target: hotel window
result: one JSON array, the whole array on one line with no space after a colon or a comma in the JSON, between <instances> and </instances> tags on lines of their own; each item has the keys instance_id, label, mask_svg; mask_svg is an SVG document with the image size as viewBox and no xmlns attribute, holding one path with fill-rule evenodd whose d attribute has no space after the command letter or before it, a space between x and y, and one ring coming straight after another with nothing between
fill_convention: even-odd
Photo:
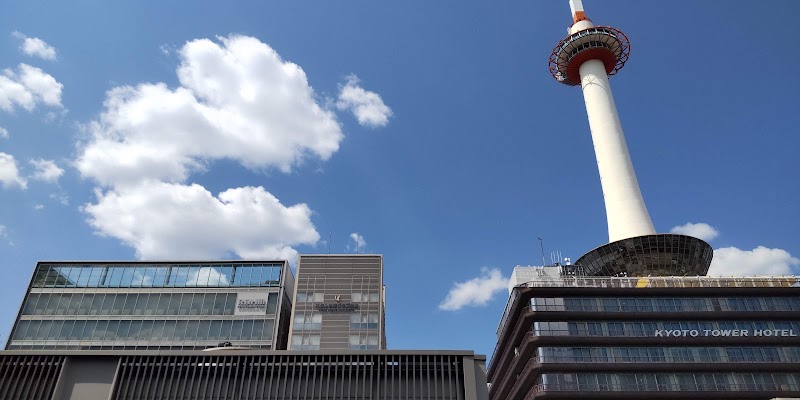
<instances>
[{"instance_id":1,"label":"hotel window","mask_svg":"<svg viewBox=\"0 0 800 400\"><path fill-rule=\"evenodd\" d=\"M351 301L355 303L366 302L380 302L379 294L376 292L352 292L351 295Z\"/></svg>"},{"instance_id":2,"label":"hotel window","mask_svg":"<svg viewBox=\"0 0 800 400\"><path fill-rule=\"evenodd\" d=\"M378 335L350 335L349 344L349 348L357 350L378 349Z\"/></svg>"},{"instance_id":3,"label":"hotel window","mask_svg":"<svg viewBox=\"0 0 800 400\"><path fill-rule=\"evenodd\" d=\"M324 300L324 294L322 293L300 292L298 292L296 302L298 303L302 303L323 302Z\"/></svg>"},{"instance_id":4,"label":"hotel window","mask_svg":"<svg viewBox=\"0 0 800 400\"><path fill-rule=\"evenodd\" d=\"M299 330L321 330L322 315L319 313L306 313L304 314L295 315L294 320L294 329Z\"/></svg>"},{"instance_id":5,"label":"hotel window","mask_svg":"<svg viewBox=\"0 0 800 400\"><path fill-rule=\"evenodd\" d=\"M350 317L350 325L351 329L378 329L378 313L352 313Z\"/></svg>"},{"instance_id":6,"label":"hotel window","mask_svg":"<svg viewBox=\"0 0 800 400\"><path fill-rule=\"evenodd\" d=\"M296 334L291 337L291 350L319 350L320 346L320 335L318 334L308 335Z\"/></svg>"}]
</instances>

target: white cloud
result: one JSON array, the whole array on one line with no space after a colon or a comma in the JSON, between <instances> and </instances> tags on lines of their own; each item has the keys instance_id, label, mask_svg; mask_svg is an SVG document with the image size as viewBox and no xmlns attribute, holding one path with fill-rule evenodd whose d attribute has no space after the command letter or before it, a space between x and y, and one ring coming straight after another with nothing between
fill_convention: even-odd
<instances>
[{"instance_id":1,"label":"white cloud","mask_svg":"<svg viewBox=\"0 0 800 400\"><path fill-rule=\"evenodd\" d=\"M52 107L61 107L61 94L63 87L55 78L38 68L23 64L19 64L16 72L10 69L5 69L0 77L0 109L11 113L17 107L21 107L28 111L32 111L39 102Z\"/></svg>"},{"instance_id":2,"label":"white cloud","mask_svg":"<svg viewBox=\"0 0 800 400\"><path fill-rule=\"evenodd\" d=\"M711 241L719 235L719 231L708 224L704 223L692 223L690 222L683 225L673 227L669 232L679 234L695 237L705 241Z\"/></svg>"},{"instance_id":3,"label":"white cloud","mask_svg":"<svg viewBox=\"0 0 800 400\"><path fill-rule=\"evenodd\" d=\"M355 232L350 234L350 238L353 242L352 247L348 247L354 250L358 253L361 253L366 247L366 242L363 236Z\"/></svg>"},{"instance_id":4,"label":"white cloud","mask_svg":"<svg viewBox=\"0 0 800 400\"><path fill-rule=\"evenodd\" d=\"M47 60L56 60L56 49L39 38L33 37L29 37L19 32L16 31L11 34L23 41L20 48L26 55L38 57Z\"/></svg>"},{"instance_id":5,"label":"white cloud","mask_svg":"<svg viewBox=\"0 0 800 400\"><path fill-rule=\"evenodd\" d=\"M19 171L17 167L16 161L12 155L0 152L0 183L4 188L8 188L16 186L22 189L27 189L27 182L19 175Z\"/></svg>"},{"instance_id":6,"label":"white cloud","mask_svg":"<svg viewBox=\"0 0 800 400\"><path fill-rule=\"evenodd\" d=\"M752 250L742 250L735 247L727 247L714 250L714 256L708 274L714 276L775 275L787 275L793 273L792 268L800 266L800 259L794 257L785 250L776 248L772 249L763 246L759 246Z\"/></svg>"},{"instance_id":7,"label":"white cloud","mask_svg":"<svg viewBox=\"0 0 800 400\"><path fill-rule=\"evenodd\" d=\"M359 84L359 79L354 75L349 75L347 79L346 83L340 87L337 106L341 110L348 110L353 113L360 125L375 127L382 127L388 124L389 119L393 114L391 109L385 104L380 96L374 92L364 90Z\"/></svg>"},{"instance_id":8,"label":"white cloud","mask_svg":"<svg viewBox=\"0 0 800 400\"><path fill-rule=\"evenodd\" d=\"M7 237L7 227L4 225L0 224L0 237Z\"/></svg>"},{"instance_id":9,"label":"white cloud","mask_svg":"<svg viewBox=\"0 0 800 400\"><path fill-rule=\"evenodd\" d=\"M46 207L42 204L37 204L35 205L34 206L34 210L41 210L45 208Z\"/></svg>"},{"instance_id":10,"label":"white cloud","mask_svg":"<svg viewBox=\"0 0 800 400\"><path fill-rule=\"evenodd\" d=\"M57 183L59 178L64 174L64 170L57 166L53 160L33 159L29 162L35 167L35 171L31 177L33 179L51 183Z\"/></svg>"},{"instance_id":11,"label":"white cloud","mask_svg":"<svg viewBox=\"0 0 800 400\"><path fill-rule=\"evenodd\" d=\"M485 267L481 269L481 276L464 282L457 282L449 292L443 302L439 305L439 309L443 310L452 311L459 310L466 306L482 306L487 304L497 293L504 292L507 288L509 279L503 276L499 269L490 269Z\"/></svg>"},{"instance_id":12,"label":"white cloud","mask_svg":"<svg viewBox=\"0 0 800 400\"><path fill-rule=\"evenodd\" d=\"M182 259L191 258L206 259L224 257L232 253L244 258L269 258L294 259L297 253L291 246L302 244L315 244L319 236L310 220L311 211L304 203L286 207L261 187L246 187L226 190L216 197L199 185L184 185L150 181L126 187L97 192L98 199L97 204L87 204L82 208L90 217L88 222L98 233L117 238L135 249L140 259Z\"/></svg>"},{"instance_id":13,"label":"white cloud","mask_svg":"<svg viewBox=\"0 0 800 400\"><path fill-rule=\"evenodd\" d=\"M8 138L9 136L9 134L6 128L0 127L0 138Z\"/></svg>"},{"instance_id":14,"label":"white cloud","mask_svg":"<svg viewBox=\"0 0 800 400\"><path fill-rule=\"evenodd\" d=\"M185 181L191 172L204 169L211 159L232 159L251 169L274 168L287 172L307 158L314 157L325 160L338 150L343 134L334 113L320 106L303 70L297 65L284 60L269 46L252 37L230 36L216 42L206 39L193 40L184 45L178 52L181 62L177 70L180 86L173 90L163 83L148 83L114 88L107 93L104 111L99 118L86 126L92 138L81 146L76 165L83 176L93 178L105 185L127 184L145 179L156 179L174 182Z\"/></svg>"}]
</instances>

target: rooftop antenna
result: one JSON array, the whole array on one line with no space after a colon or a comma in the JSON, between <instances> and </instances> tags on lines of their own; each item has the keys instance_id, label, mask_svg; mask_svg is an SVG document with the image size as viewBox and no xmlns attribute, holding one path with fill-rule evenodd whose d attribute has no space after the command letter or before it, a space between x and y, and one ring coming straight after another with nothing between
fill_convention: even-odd
<instances>
[{"instance_id":1,"label":"rooftop antenna","mask_svg":"<svg viewBox=\"0 0 800 400\"><path fill-rule=\"evenodd\" d=\"M329 232L329 239L327 245L328 243L328 255L332 254L331 253L331 247L332 235L330 231Z\"/></svg>"},{"instance_id":2,"label":"rooftop antenna","mask_svg":"<svg viewBox=\"0 0 800 400\"><path fill-rule=\"evenodd\" d=\"M542 259L542 266L544 266L546 265L545 260L543 243L543 239L541 237L537 237L537 238L540 242L541 255Z\"/></svg>"}]
</instances>

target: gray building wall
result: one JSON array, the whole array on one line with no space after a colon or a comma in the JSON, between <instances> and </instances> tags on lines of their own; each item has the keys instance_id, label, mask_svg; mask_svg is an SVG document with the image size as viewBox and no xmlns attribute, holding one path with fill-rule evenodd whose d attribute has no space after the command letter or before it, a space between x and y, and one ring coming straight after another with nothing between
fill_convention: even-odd
<instances>
[{"instance_id":1,"label":"gray building wall","mask_svg":"<svg viewBox=\"0 0 800 400\"><path fill-rule=\"evenodd\" d=\"M385 295L383 283L383 260L381 255L336 254L338 255L300 255L298 263L295 294L291 323L289 349L296 350L373 350L386 348L385 325Z\"/></svg>"},{"instance_id":2,"label":"gray building wall","mask_svg":"<svg viewBox=\"0 0 800 400\"><path fill-rule=\"evenodd\" d=\"M239 261L235 262L41 262L37 265L5 349L139 349L203 349L226 341L241 346L269 349L285 349L288 338L288 320L290 316L294 281L286 261Z\"/></svg>"}]
</instances>

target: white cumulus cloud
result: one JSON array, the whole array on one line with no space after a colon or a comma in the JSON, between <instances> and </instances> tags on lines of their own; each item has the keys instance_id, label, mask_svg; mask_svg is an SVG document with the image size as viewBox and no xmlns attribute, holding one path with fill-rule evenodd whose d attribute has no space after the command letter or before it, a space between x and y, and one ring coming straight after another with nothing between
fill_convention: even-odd
<instances>
[{"instance_id":1,"label":"white cumulus cloud","mask_svg":"<svg viewBox=\"0 0 800 400\"><path fill-rule=\"evenodd\" d=\"M695 237L705 241L711 241L719 235L719 231L707 223L692 223L690 222L683 225L673 227L669 232L679 234Z\"/></svg>"},{"instance_id":2,"label":"white cumulus cloud","mask_svg":"<svg viewBox=\"0 0 800 400\"><path fill-rule=\"evenodd\" d=\"M772 275L788 275L793 273L792 269L800 266L800 260L785 250L781 249L759 246L751 250L742 250L735 247L721 248L714 250L714 256L707 275L715 276Z\"/></svg>"},{"instance_id":3,"label":"white cumulus cloud","mask_svg":"<svg viewBox=\"0 0 800 400\"><path fill-rule=\"evenodd\" d=\"M0 127L0 138L8 138L9 136L9 134L6 128Z\"/></svg>"},{"instance_id":4,"label":"white cumulus cloud","mask_svg":"<svg viewBox=\"0 0 800 400\"><path fill-rule=\"evenodd\" d=\"M53 77L40 69L26 64L19 64L16 71L9 69L5 69L0 76L0 109L9 112L14 111L16 107L20 107L31 112L39 102L52 107L61 107L61 93L64 86Z\"/></svg>"},{"instance_id":5,"label":"white cumulus cloud","mask_svg":"<svg viewBox=\"0 0 800 400\"><path fill-rule=\"evenodd\" d=\"M319 236L310 220L311 211L304 203L287 207L281 204L278 199L260 187L248 187L229 189L215 196L199 185L187 185L148 181L136 185L104 191L97 190L97 204L87 204L82 208L89 216L89 223L98 233L117 238L135 249L140 259L184 259L188 258L211 259L235 254L243 258L294 259L297 253L291 246L316 243Z\"/></svg>"},{"instance_id":6,"label":"white cumulus cloud","mask_svg":"<svg viewBox=\"0 0 800 400\"><path fill-rule=\"evenodd\" d=\"M348 110L353 113L360 125L372 127L382 127L388 124L389 119L393 114L391 109L384 103L382 99L377 93L365 90L359 85L360 81L355 75L349 75L347 79L346 83L340 87L337 106L341 110Z\"/></svg>"},{"instance_id":7,"label":"white cumulus cloud","mask_svg":"<svg viewBox=\"0 0 800 400\"><path fill-rule=\"evenodd\" d=\"M27 189L27 183L25 179L20 176L15 158L11 155L6 153L0 152L0 183L4 188L17 187L23 189Z\"/></svg>"},{"instance_id":8,"label":"white cumulus cloud","mask_svg":"<svg viewBox=\"0 0 800 400\"><path fill-rule=\"evenodd\" d=\"M20 48L26 55L37 57L47 60L56 60L56 49L41 39L34 37L29 37L19 32L15 31L12 35L22 40Z\"/></svg>"},{"instance_id":9,"label":"white cumulus cloud","mask_svg":"<svg viewBox=\"0 0 800 400\"><path fill-rule=\"evenodd\" d=\"M354 233L356 232L350 234L350 238L352 241L352 245L351 249L355 250L357 253L361 253L366 247L366 242L364 237L358 233Z\"/></svg>"},{"instance_id":10,"label":"white cumulus cloud","mask_svg":"<svg viewBox=\"0 0 800 400\"><path fill-rule=\"evenodd\" d=\"M76 164L82 174L107 185L146 179L155 179L176 182L185 180L191 172L206 168L208 160L231 159L253 169L274 167L287 172L307 158L314 157L325 160L338 150L343 134L334 113L320 106L303 70L298 65L284 60L269 46L252 37L228 36L216 42L206 39L192 40L179 49L180 65L177 70L180 86L172 89L162 82L112 88L107 94L104 113L87 126L91 138L82 148Z\"/></svg>"},{"instance_id":11,"label":"white cumulus cloud","mask_svg":"<svg viewBox=\"0 0 800 400\"><path fill-rule=\"evenodd\" d=\"M485 267L481 269L481 276L464 282L456 282L447 295L443 302L439 304L439 309L449 311L455 311L467 306L482 306L487 304L497 293L504 292L507 288L509 279L503 276L499 269L490 269Z\"/></svg>"},{"instance_id":12,"label":"white cumulus cloud","mask_svg":"<svg viewBox=\"0 0 800 400\"><path fill-rule=\"evenodd\" d=\"M29 161L34 166L35 170L31 178L32 179L52 183L57 183L59 178L64 174L64 170L57 166L55 162L51 160L37 159L33 159Z\"/></svg>"}]
</instances>

